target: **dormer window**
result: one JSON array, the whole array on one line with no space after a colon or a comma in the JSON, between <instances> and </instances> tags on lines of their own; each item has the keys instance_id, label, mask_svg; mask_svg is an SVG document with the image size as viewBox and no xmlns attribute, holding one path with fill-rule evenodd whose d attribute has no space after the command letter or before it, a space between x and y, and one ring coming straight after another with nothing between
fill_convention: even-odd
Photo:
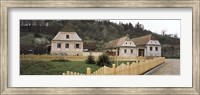
<instances>
[{"instance_id":1,"label":"dormer window","mask_svg":"<svg viewBox=\"0 0 200 95\"><path fill-rule=\"evenodd\" d=\"M69 35L66 35L66 39L69 39Z\"/></svg>"}]
</instances>

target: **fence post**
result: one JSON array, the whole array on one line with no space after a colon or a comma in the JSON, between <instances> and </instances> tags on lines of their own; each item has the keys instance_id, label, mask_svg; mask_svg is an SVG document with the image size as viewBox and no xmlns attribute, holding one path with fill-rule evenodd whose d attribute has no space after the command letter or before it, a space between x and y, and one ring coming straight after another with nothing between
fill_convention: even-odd
<instances>
[{"instance_id":1,"label":"fence post","mask_svg":"<svg viewBox=\"0 0 200 95\"><path fill-rule=\"evenodd\" d=\"M87 68L86 73L87 75L91 75L91 68Z\"/></svg>"},{"instance_id":2,"label":"fence post","mask_svg":"<svg viewBox=\"0 0 200 95\"><path fill-rule=\"evenodd\" d=\"M131 63L127 62L128 70L128 75L132 74L131 73L130 64Z\"/></svg>"},{"instance_id":3,"label":"fence post","mask_svg":"<svg viewBox=\"0 0 200 95\"><path fill-rule=\"evenodd\" d=\"M62 73L62 75L65 75L65 73Z\"/></svg>"},{"instance_id":4,"label":"fence post","mask_svg":"<svg viewBox=\"0 0 200 95\"><path fill-rule=\"evenodd\" d=\"M116 76L116 65L114 64L112 64L112 68L113 72L112 70L114 76L115 74Z\"/></svg>"},{"instance_id":5,"label":"fence post","mask_svg":"<svg viewBox=\"0 0 200 95\"><path fill-rule=\"evenodd\" d=\"M70 74L70 75L74 75L72 71Z\"/></svg>"},{"instance_id":6,"label":"fence post","mask_svg":"<svg viewBox=\"0 0 200 95\"><path fill-rule=\"evenodd\" d=\"M70 71L67 71L67 75L70 75Z\"/></svg>"}]
</instances>

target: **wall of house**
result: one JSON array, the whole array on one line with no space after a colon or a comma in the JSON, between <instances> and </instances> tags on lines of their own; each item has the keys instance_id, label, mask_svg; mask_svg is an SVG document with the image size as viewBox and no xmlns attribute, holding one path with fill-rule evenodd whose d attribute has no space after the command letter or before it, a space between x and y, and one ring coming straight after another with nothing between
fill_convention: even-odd
<instances>
[{"instance_id":1,"label":"wall of house","mask_svg":"<svg viewBox=\"0 0 200 95\"><path fill-rule=\"evenodd\" d=\"M146 56L161 56L161 46L159 46L147 45L147 52ZM152 47L152 51L151 52L150 47ZM158 50L156 52L156 48L157 46Z\"/></svg>"},{"instance_id":2,"label":"wall of house","mask_svg":"<svg viewBox=\"0 0 200 95\"><path fill-rule=\"evenodd\" d=\"M158 40L151 40L147 43L146 48L147 46L147 52L146 56L161 56L161 46ZM152 47L152 51L151 52L150 47ZM156 52L156 48L157 46L158 50Z\"/></svg>"},{"instance_id":3,"label":"wall of house","mask_svg":"<svg viewBox=\"0 0 200 95\"><path fill-rule=\"evenodd\" d=\"M131 47L120 47L119 50L119 56L136 56L137 54L137 49L136 48L132 48L133 47L129 48ZM131 53L131 48L133 50L133 53ZM124 52L125 50L126 48L126 53Z\"/></svg>"},{"instance_id":4,"label":"wall of house","mask_svg":"<svg viewBox=\"0 0 200 95\"><path fill-rule=\"evenodd\" d=\"M129 46L136 47L136 46L133 41L126 41L120 46Z\"/></svg>"},{"instance_id":5,"label":"wall of house","mask_svg":"<svg viewBox=\"0 0 200 95\"><path fill-rule=\"evenodd\" d=\"M82 55L83 51L83 42L77 41L78 42L74 41L52 41L51 46L51 54L59 54L74 55ZM61 48L57 48L57 43L61 43ZM65 48L65 44L68 43L69 43L69 48ZM79 48L75 48L76 43L77 44L79 44Z\"/></svg>"},{"instance_id":6,"label":"wall of house","mask_svg":"<svg viewBox=\"0 0 200 95\"><path fill-rule=\"evenodd\" d=\"M160 42L157 40L149 40L147 43L147 45L160 45Z\"/></svg>"},{"instance_id":7,"label":"wall of house","mask_svg":"<svg viewBox=\"0 0 200 95\"><path fill-rule=\"evenodd\" d=\"M76 32L59 32L54 38L53 40L68 40L68 41L72 40L75 41L73 40L80 41L81 41L81 39ZM68 37L70 38L66 38L66 35L70 36Z\"/></svg>"}]
</instances>

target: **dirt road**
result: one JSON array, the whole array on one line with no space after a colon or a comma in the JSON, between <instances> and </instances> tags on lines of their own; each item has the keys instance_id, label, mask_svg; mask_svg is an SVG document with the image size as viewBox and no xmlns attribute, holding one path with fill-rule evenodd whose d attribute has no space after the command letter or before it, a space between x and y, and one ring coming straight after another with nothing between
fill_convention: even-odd
<instances>
[{"instance_id":1,"label":"dirt road","mask_svg":"<svg viewBox=\"0 0 200 95\"><path fill-rule=\"evenodd\" d=\"M154 71L151 75L180 75L180 59L166 59L164 64L159 68Z\"/></svg>"}]
</instances>

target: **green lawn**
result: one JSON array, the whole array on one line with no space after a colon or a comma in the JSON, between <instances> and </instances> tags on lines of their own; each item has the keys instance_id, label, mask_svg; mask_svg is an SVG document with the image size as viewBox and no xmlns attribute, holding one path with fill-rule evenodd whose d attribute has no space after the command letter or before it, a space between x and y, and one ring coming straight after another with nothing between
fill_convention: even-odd
<instances>
[{"instance_id":1,"label":"green lawn","mask_svg":"<svg viewBox=\"0 0 200 95\"><path fill-rule=\"evenodd\" d=\"M55 61L50 61L34 60L21 60L20 63L20 74L23 75L58 75L62 74L62 73L67 71L71 71L79 73L81 73L85 74L86 70L87 67L91 68L92 72L96 71L98 69L102 67L95 64L87 64L83 61L69 61L65 62ZM127 62L125 61L122 61L118 62L118 64L125 63ZM110 68L113 65L109 65Z\"/></svg>"}]
</instances>

